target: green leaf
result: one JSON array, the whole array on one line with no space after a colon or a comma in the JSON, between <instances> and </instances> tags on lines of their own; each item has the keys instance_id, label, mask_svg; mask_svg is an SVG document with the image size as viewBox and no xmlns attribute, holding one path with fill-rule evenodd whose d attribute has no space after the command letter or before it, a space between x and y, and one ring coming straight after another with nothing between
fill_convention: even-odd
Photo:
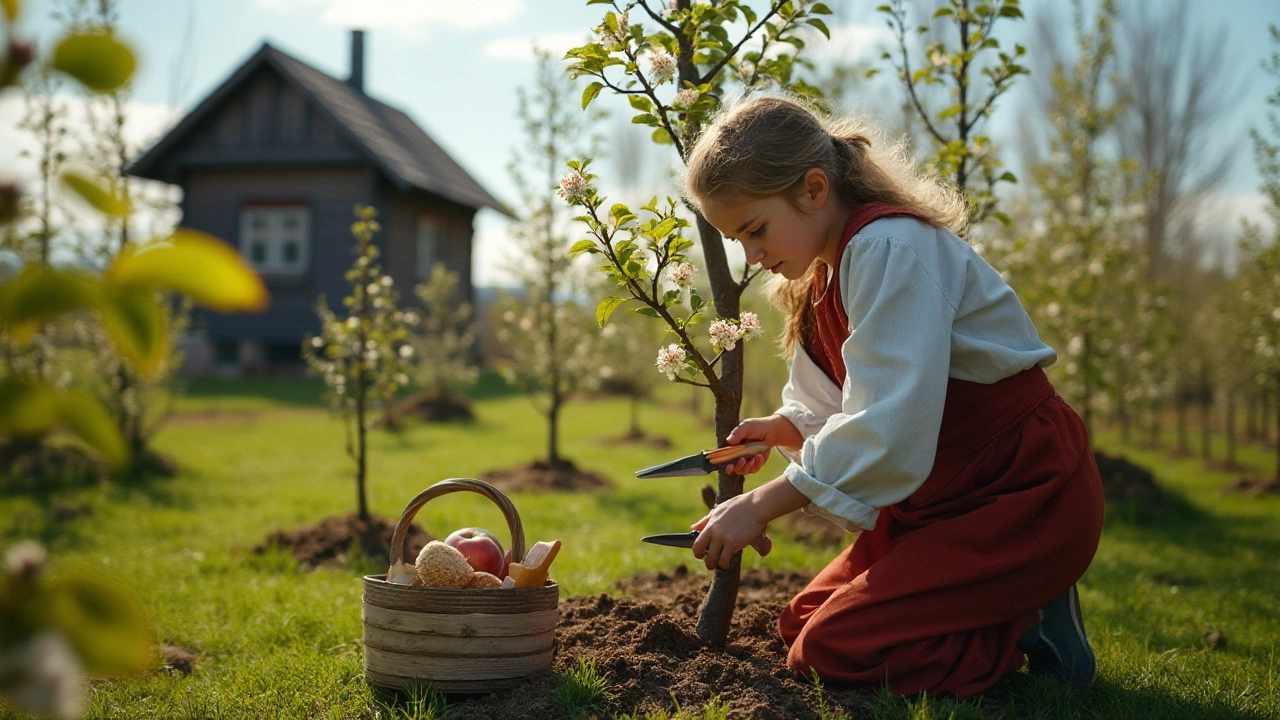
<instances>
[{"instance_id":1,"label":"green leaf","mask_svg":"<svg viewBox=\"0 0 1280 720\"><path fill-rule=\"evenodd\" d=\"M94 180L73 171L66 171L60 177L61 183L97 210L107 215L115 217L123 217L129 215L132 211L130 204L126 199L118 196L109 188L104 187Z\"/></svg>"},{"instance_id":2,"label":"green leaf","mask_svg":"<svg viewBox=\"0 0 1280 720\"><path fill-rule=\"evenodd\" d=\"M665 128L656 128L651 135L651 141L657 144L664 145L672 145L673 143L671 136Z\"/></svg>"},{"instance_id":3,"label":"green leaf","mask_svg":"<svg viewBox=\"0 0 1280 720\"><path fill-rule=\"evenodd\" d=\"M575 257L585 252L591 252L596 253L600 252L593 240L589 239L584 239L576 242L570 249L568 253L569 257Z\"/></svg>"},{"instance_id":4,"label":"green leaf","mask_svg":"<svg viewBox=\"0 0 1280 720\"><path fill-rule=\"evenodd\" d=\"M178 292L189 296L196 302L221 312L262 311L268 306L269 297L260 277L234 248L218 239L200 232L187 229L180 229L166 241L155 243L121 254L107 270L106 279L109 284L121 287L144 287Z\"/></svg>"},{"instance_id":5,"label":"green leaf","mask_svg":"<svg viewBox=\"0 0 1280 720\"><path fill-rule=\"evenodd\" d=\"M116 424L101 404L86 394L79 392L68 392L57 399L57 412L60 424L69 429L106 458L109 463L118 470L127 466L130 454L127 445Z\"/></svg>"},{"instance_id":6,"label":"green leaf","mask_svg":"<svg viewBox=\"0 0 1280 720\"><path fill-rule=\"evenodd\" d=\"M654 309L648 306L640 306L632 310L633 313L654 318L661 318L660 314Z\"/></svg>"},{"instance_id":7,"label":"green leaf","mask_svg":"<svg viewBox=\"0 0 1280 720\"><path fill-rule=\"evenodd\" d=\"M51 580L40 594L40 614L44 622L62 631L72 643L86 670L94 674L125 675L138 673L146 669L152 662L150 633L145 618L136 603L116 586L94 576L76 575Z\"/></svg>"},{"instance_id":8,"label":"green leaf","mask_svg":"<svg viewBox=\"0 0 1280 720\"><path fill-rule=\"evenodd\" d=\"M948 17L954 15L952 8L948 7L942 7L937 9L931 18L935 20L944 17Z\"/></svg>"},{"instance_id":9,"label":"green leaf","mask_svg":"<svg viewBox=\"0 0 1280 720\"><path fill-rule=\"evenodd\" d=\"M586 109L599 93L604 86L604 84L600 82L593 82L584 89L582 97L582 109Z\"/></svg>"},{"instance_id":10,"label":"green leaf","mask_svg":"<svg viewBox=\"0 0 1280 720\"><path fill-rule=\"evenodd\" d=\"M656 127L661 125L661 121L657 116L647 113L641 113L634 116L631 121L632 124L642 124Z\"/></svg>"},{"instance_id":11,"label":"green leaf","mask_svg":"<svg viewBox=\"0 0 1280 720\"><path fill-rule=\"evenodd\" d=\"M832 14L832 10L824 3L819 2L814 4L808 9L811 14L829 15Z\"/></svg>"},{"instance_id":12,"label":"green leaf","mask_svg":"<svg viewBox=\"0 0 1280 720\"><path fill-rule=\"evenodd\" d=\"M665 307L669 307L680 302L681 291L678 289L673 289L665 292L662 298L662 305Z\"/></svg>"},{"instance_id":13,"label":"green leaf","mask_svg":"<svg viewBox=\"0 0 1280 720\"><path fill-rule=\"evenodd\" d=\"M637 95L628 95L627 98L631 107L643 113L648 113L652 111L653 107L652 101L645 97Z\"/></svg>"},{"instance_id":14,"label":"green leaf","mask_svg":"<svg viewBox=\"0 0 1280 720\"><path fill-rule=\"evenodd\" d=\"M703 306L704 302L700 295L695 288L690 288L690 305L692 312L697 313Z\"/></svg>"},{"instance_id":15,"label":"green leaf","mask_svg":"<svg viewBox=\"0 0 1280 720\"><path fill-rule=\"evenodd\" d=\"M831 36L827 25L822 20L815 18L807 20L807 24L816 28L829 40Z\"/></svg>"},{"instance_id":16,"label":"green leaf","mask_svg":"<svg viewBox=\"0 0 1280 720\"><path fill-rule=\"evenodd\" d=\"M5 325L11 338L20 345L27 343L42 326L59 315L96 305L101 295L99 282L91 276L77 271L55 270L33 264L27 266L18 276L0 286L0 324Z\"/></svg>"},{"instance_id":17,"label":"green leaf","mask_svg":"<svg viewBox=\"0 0 1280 720\"><path fill-rule=\"evenodd\" d=\"M596 308L596 317L599 327L604 328L610 317L617 307L624 303L624 299L612 296L603 299Z\"/></svg>"},{"instance_id":18,"label":"green leaf","mask_svg":"<svg viewBox=\"0 0 1280 720\"><path fill-rule=\"evenodd\" d=\"M63 38L54 49L51 64L53 68L73 77L90 90L102 93L113 91L128 83L136 68L136 59L131 49L111 35L98 33L86 34L74 34Z\"/></svg>"},{"instance_id":19,"label":"green leaf","mask_svg":"<svg viewBox=\"0 0 1280 720\"><path fill-rule=\"evenodd\" d=\"M677 227L677 219L673 217L668 217L656 225L650 233L650 236L656 240L660 240L671 233Z\"/></svg>"},{"instance_id":20,"label":"green leaf","mask_svg":"<svg viewBox=\"0 0 1280 720\"><path fill-rule=\"evenodd\" d=\"M14 375L10 375L0 380L0 436L23 438L39 436L49 431L57 420L57 410L56 393L47 385Z\"/></svg>"},{"instance_id":21,"label":"green leaf","mask_svg":"<svg viewBox=\"0 0 1280 720\"><path fill-rule=\"evenodd\" d=\"M141 374L148 376L154 375L168 354L168 337L164 314L154 299L145 291L128 290L121 292L109 293L100 307L100 311L104 327L119 350Z\"/></svg>"}]
</instances>

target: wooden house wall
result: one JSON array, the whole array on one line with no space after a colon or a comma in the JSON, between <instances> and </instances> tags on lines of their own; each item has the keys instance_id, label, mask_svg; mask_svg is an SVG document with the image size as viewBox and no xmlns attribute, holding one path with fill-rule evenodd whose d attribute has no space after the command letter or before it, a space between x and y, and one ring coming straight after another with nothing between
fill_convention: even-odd
<instances>
[{"instance_id":1,"label":"wooden house wall","mask_svg":"<svg viewBox=\"0 0 1280 720\"><path fill-rule=\"evenodd\" d=\"M336 310L349 290L343 276L354 260L351 228L354 205L375 203L373 169L359 166L347 168L264 169L254 170L207 170L189 174L186 187L183 225L213 234L239 248L240 219L243 206L252 203L298 202L310 208L310 267L300 275L263 275L271 297L271 307L263 314L221 315L200 312L192 323L205 328L211 340L257 339L273 343L300 341L305 334L318 332L315 304L319 294L324 294Z\"/></svg>"},{"instance_id":2,"label":"wooden house wall","mask_svg":"<svg viewBox=\"0 0 1280 720\"><path fill-rule=\"evenodd\" d=\"M385 189L385 207L383 265L399 289L402 301L418 303L412 288L425 278L418 278L417 237L419 217L427 216L440 227L435 259L445 264L447 268L459 274L459 295L465 301L474 304L472 277L473 221L475 210L442 201L423 193L404 194Z\"/></svg>"}]
</instances>

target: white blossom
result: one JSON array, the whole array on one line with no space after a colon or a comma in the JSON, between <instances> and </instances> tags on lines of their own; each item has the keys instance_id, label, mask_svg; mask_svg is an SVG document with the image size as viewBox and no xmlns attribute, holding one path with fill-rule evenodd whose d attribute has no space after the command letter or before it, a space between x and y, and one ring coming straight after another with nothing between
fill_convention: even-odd
<instances>
[{"instance_id":1,"label":"white blossom","mask_svg":"<svg viewBox=\"0 0 1280 720\"><path fill-rule=\"evenodd\" d=\"M559 188L556 192L566 201L572 203L585 195L586 189L586 181L578 171L572 171L559 181Z\"/></svg>"},{"instance_id":2,"label":"white blossom","mask_svg":"<svg viewBox=\"0 0 1280 720\"><path fill-rule=\"evenodd\" d=\"M686 87L678 92L672 102L673 107L680 109L689 109L699 99L700 95L699 91L695 88L691 87Z\"/></svg>"},{"instance_id":3,"label":"white blossom","mask_svg":"<svg viewBox=\"0 0 1280 720\"><path fill-rule=\"evenodd\" d=\"M1046 312L1049 317L1053 318L1059 316L1061 312L1061 305L1057 302L1050 302L1046 307Z\"/></svg>"},{"instance_id":4,"label":"white blossom","mask_svg":"<svg viewBox=\"0 0 1280 720\"><path fill-rule=\"evenodd\" d=\"M762 330L758 316L754 313L750 312L742 313L740 320L740 328L739 337L745 340L758 337L762 334Z\"/></svg>"},{"instance_id":5,"label":"white blossom","mask_svg":"<svg viewBox=\"0 0 1280 720\"><path fill-rule=\"evenodd\" d=\"M935 68L946 68L950 63L950 58L946 53L936 50L930 55L930 59Z\"/></svg>"},{"instance_id":6,"label":"white blossom","mask_svg":"<svg viewBox=\"0 0 1280 720\"><path fill-rule=\"evenodd\" d=\"M4 571L12 579L28 578L38 574L43 567L47 557L46 552L40 544L33 540L25 540L12 546L6 551L4 559Z\"/></svg>"},{"instance_id":7,"label":"white blossom","mask_svg":"<svg viewBox=\"0 0 1280 720\"><path fill-rule=\"evenodd\" d=\"M736 346L739 336L739 327L731 320L717 319L711 323L709 330L712 346L723 351L732 351Z\"/></svg>"},{"instance_id":8,"label":"white blossom","mask_svg":"<svg viewBox=\"0 0 1280 720\"><path fill-rule=\"evenodd\" d=\"M86 682L84 670L69 641L59 632L47 630L36 635L24 644L13 647L0 656L0 687L5 687L9 699L18 707L37 713L63 718L77 718L82 717Z\"/></svg>"},{"instance_id":9,"label":"white blossom","mask_svg":"<svg viewBox=\"0 0 1280 720\"><path fill-rule=\"evenodd\" d=\"M660 85L670 81L674 78L676 70L676 60L671 54L661 50L650 54L651 75L654 85Z\"/></svg>"},{"instance_id":10,"label":"white blossom","mask_svg":"<svg viewBox=\"0 0 1280 720\"><path fill-rule=\"evenodd\" d=\"M694 266L689 263L675 263L667 267L667 278L681 289L687 289L693 285Z\"/></svg>"},{"instance_id":11,"label":"white blossom","mask_svg":"<svg viewBox=\"0 0 1280 720\"><path fill-rule=\"evenodd\" d=\"M1068 344L1068 354L1072 356L1078 356L1082 354L1084 350L1084 338L1078 335L1071 338Z\"/></svg>"},{"instance_id":12,"label":"white blossom","mask_svg":"<svg viewBox=\"0 0 1280 720\"><path fill-rule=\"evenodd\" d=\"M411 358L414 354L414 350L411 345L405 344L407 345L402 345L399 349L399 353L400 357L406 359Z\"/></svg>"},{"instance_id":13,"label":"white blossom","mask_svg":"<svg viewBox=\"0 0 1280 720\"><path fill-rule=\"evenodd\" d=\"M659 349L656 362L657 369L666 375L669 380L674 380L687 358L687 354L683 347L674 343Z\"/></svg>"}]
</instances>

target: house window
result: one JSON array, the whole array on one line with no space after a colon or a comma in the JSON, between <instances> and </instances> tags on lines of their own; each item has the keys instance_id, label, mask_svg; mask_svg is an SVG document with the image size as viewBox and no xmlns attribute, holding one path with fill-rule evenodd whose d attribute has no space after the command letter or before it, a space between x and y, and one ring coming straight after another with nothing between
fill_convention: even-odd
<instances>
[{"instance_id":1,"label":"house window","mask_svg":"<svg viewBox=\"0 0 1280 720\"><path fill-rule=\"evenodd\" d=\"M437 259L440 231L439 224L433 219L427 216L419 216L416 233L416 272L418 280L425 280L429 278L433 266Z\"/></svg>"},{"instance_id":2,"label":"house window","mask_svg":"<svg viewBox=\"0 0 1280 720\"><path fill-rule=\"evenodd\" d=\"M282 206L253 206L242 209L240 251L260 272L281 274L300 273L306 270L309 259L310 236L309 229L309 209L300 205Z\"/></svg>"}]
</instances>

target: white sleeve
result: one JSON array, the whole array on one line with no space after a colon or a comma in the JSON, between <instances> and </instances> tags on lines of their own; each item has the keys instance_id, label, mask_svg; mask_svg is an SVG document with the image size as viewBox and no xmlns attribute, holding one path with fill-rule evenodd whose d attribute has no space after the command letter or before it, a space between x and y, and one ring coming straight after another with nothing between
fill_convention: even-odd
<instances>
[{"instance_id":1,"label":"white sleeve","mask_svg":"<svg viewBox=\"0 0 1280 720\"><path fill-rule=\"evenodd\" d=\"M830 416L841 411L841 390L812 359L801 343L796 344L789 368L789 378L782 390L782 406L773 413L788 419L806 439L820 430ZM800 454L778 447L779 452L789 461L799 462Z\"/></svg>"},{"instance_id":2,"label":"white sleeve","mask_svg":"<svg viewBox=\"0 0 1280 720\"><path fill-rule=\"evenodd\" d=\"M850 531L873 528L880 508L903 500L923 484L933 466L950 366L950 335L955 312L934 278L923 267L913 247L899 239L886 237L858 238L850 242L841 261L843 299L849 319L850 336L841 349L848 374L842 392L840 412L831 414L821 428L806 439L799 458L783 471L789 482L812 501L805 511L825 518Z\"/></svg>"}]
</instances>

